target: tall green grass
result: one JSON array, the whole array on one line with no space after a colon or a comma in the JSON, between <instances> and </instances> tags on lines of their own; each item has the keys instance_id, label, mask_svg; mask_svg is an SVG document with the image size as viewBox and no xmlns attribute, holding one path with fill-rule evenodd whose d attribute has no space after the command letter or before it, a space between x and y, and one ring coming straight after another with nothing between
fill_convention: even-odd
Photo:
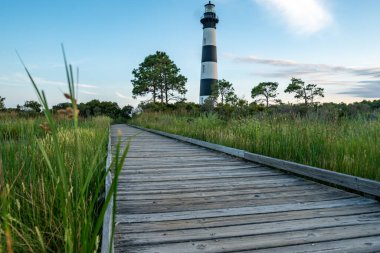
<instances>
[{"instance_id":1,"label":"tall green grass","mask_svg":"<svg viewBox=\"0 0 380 253\"><path fill-rule=\"evenodd\" d=\"M65 180L63 180L57 171L58 166L53 137L40 128L38 123L42 123L44 119L27 120L17 119L1 121L0 125L1 133L5 133L2 137L0 155L2 162L2 171L4 175L5 191L3 196L7 201L1 203L1 210L11 231L11 238L15 252L41 252L48 251L53 252L58 251L65 243L65 217L71 220L78 219L74 222L78 226L82 219L91 222L88 211L85 205L88 200L80 199L80 184L84 185L84 175L95 172L89 186L87 186L87 191L101 184L102 175L105 167L105 157L108 138L107 130L110 122L108 118L99 118L80 122L80 127L75 131L71 121L60 121L57 125L57 138L62 156L62 161L65 168L64 174ZM74 140L76 131L81 140L80 144L82 160L79 167L77 159L77 145ZM64 194L62 185L63 181L67 184L68 192ZM50 163L50 167L43 158L44 154ZM96 214L99 210L93 210L92 215ZM91 198L89 191L86 196ZM70 204L72 210L67 210ZM74 207L74 203L80 205Z\"/></svg>"},{"instance_id":2,"label":"tall green grass","mask_svg":"<svg viewBox=\"0 0 380 253\"><path fill-rule=\"evenodd\" d=\"M107 206L112 197L116 197L118 177L125 159L129 144L122 152L118 143L116 150L116 157L106 171L106 156L110 119L103 117L94 118L89 120L81 120L78 116L76 93L72 68L65 59L66 72L69 91L65 96L71 103L71 107L66 109L65 115L58 117L53 115L49 109L45 93L38 88L27 68L25 69L36 91L38 99L43 106L45 117L33 119L19 119L5 115L0 115L0 244L0 252L95 252L99 249L101 241L100 232ZM114 176L109 193L104 197L105 177L112 169Z\"/></svg>"},{"instance_id":3,"label":"tall green grass","mask_svg":"<svg viewBox=\"0 0 380 253\"><path fill-rule=\"evenodd\" d=\"M254 116L242 119L233 119L226 121L220 119L215 115L205 115L198 117L179 116L174 114L150 113L144 113L130 121L133 124L199 139L264 155L327 169L339 172L380 181L380 119L368 119L359 117L352 119L345 118L335 121L323 120L317 117L308 117L260 116Z\"/></svg>"}]
</instances>

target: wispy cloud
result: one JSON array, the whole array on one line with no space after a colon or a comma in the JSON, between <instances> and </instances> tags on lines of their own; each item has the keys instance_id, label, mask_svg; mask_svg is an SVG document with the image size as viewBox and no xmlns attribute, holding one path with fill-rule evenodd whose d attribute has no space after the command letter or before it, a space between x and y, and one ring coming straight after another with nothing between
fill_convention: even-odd
<instances>
[{"instance_id":1,"label":"wispy cloud","mask_svg":"<svg viewBox=\"0 0 380 253\"><path fill-rule=\"evenodd\" d=\"M358 77L380 78L380 67L378 66L373 67L351 66L340 66L324 64L304 63L299 63L291 60L271 59L265 59L254 56L243 56L245 57L229 55L228 56L237 62L246 63L251 63L267 65L277 67L274 71L263 73L255 73L261 76L267 77L271 77L286 78L293 76L312 75L323 75L330 74L328 75L349 74Z\"/></svg>"},{"instance_id":2,"label":"wispy cloud","mask_svg":"<svg viewBox=\"0 0 380 253\"><path fill-rule=\"evenodd\" d=\"M0 82L8 86L16 86L29 85L30 81L26 74L22 73L13 73L15 74L0 75ZM51 80L42 77L34 76L33 78L37 85L43 85L62 86L67 86L67 83L63 81ZM99 88L95 85L79 83L78 87L82 88L91 89L95 89Z\"/></svg>"},{"instance_id":3,"label":"wispy cloud","mask_svg":"<svg viewBox=\"0 0 380 253\"><path fill-rule=\"evenodd\" d=\"M12 74L0 75L0 81L3 85L12 86L20 86L23 84L27 83L29 80L25 74L15 73Z\"/></svg>"},{"instance_id":4,"label":"wispy cloud","mask_svg":"<svg viewBox=\"0 0 380 253\"><path fill-rule=\"evenodd\" d=\"M79 90L79 92L84 94L91 95L100 95L98 93L90 91L84 90Z\"/></svg>"},{"instance_id":5,"label":"wispy cloud","mask_svg":"<svg viewBox=\"0 0 380 253\"><path fill-rule=\"evenodd\" d=\"M81 84L80 82L79 87L84 88L95 89L99 88L97 86L88 84Z\"/></svg>"},{"instance_id":6,"label":"wispy cloud","mask_svg":"<svg viewBox=\"0 0 380 253\"><path fill-rule=\"evenodd\" d=\"M258 5L262 6L268 10L276 19L280 18L281 22L285 22L290 30L295 33L300 34L305 34L307 35L319 32L333 23L333 17L332 15L326 6L324 0L254 0Z\"/></svg>"},{"instance_id":7,"label":"wispy cloud","mask_svg":"<svg viewBox=\"0 0 380 253\"><path fill-rule=\"evenodd\" d=\"M350 95L355 97L370 98L379 98L380 96L380 80L369 80L365 81L360 81L358 85L347 90L347 91L340 92L337 94L341 94Z\"/></svg>"},{"instance_id":8,"label":"wispy cloud","mask_svg":"<svg viewBox=\"0 0 380 253\"><path fill-rule=\"evenodd\" d=\"M121 93L117 91L115 93L117 97L125 99L131 100L134 99Z\"/></svg>"}]
</instances>

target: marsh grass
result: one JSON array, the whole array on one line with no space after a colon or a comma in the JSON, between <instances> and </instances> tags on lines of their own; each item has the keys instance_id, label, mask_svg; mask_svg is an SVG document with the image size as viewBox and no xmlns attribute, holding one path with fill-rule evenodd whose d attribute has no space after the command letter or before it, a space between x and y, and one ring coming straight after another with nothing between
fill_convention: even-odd
<instances>
[{"instance_id":1,"label":"marsh grass","mask_svg":"<svg viewBox=\"0 0 380 253\"><path fill-rule=\"evenodd\" d=\"M188 117L174 114L156 113L144 113L134 118L130 123L164 131L249 151L255 153L314 166L339 172L380 181L380 119L368 119L364 117L348 118L337 120L323 120L318 117L288 117L272 115L253 116L248 118L238 119L222 120L214 114L197 117Z\"/></svg>"},{"instance_id":2,"label":"marsh grass","mask_svg":"<svg viewBox=\"0 0 380 253\"><path fill-rule=\"evenodd\" d=\"M72 103L65 118L56 118L49 109L46 97L43 91L39 90L27 68L25 69L36 91L39 101L43 105L45 117L30 119L18 119L12 116L0 115L0 218L0 252L95 252L99 249L101 240L100 235L105 212L112 195L116 199L117 180L128 150L129 145L123 150L117 144L116 155L117 159L113 159L110 167L105 170L110 119L105 117L100 117L87 120L79 120L78 115L74 77L71 65L68 65L64 55L69 92L64 96ZM112 169L114 177L109 193L102 199L104 192L105 177Z\"/></svg>"}]
</instances>

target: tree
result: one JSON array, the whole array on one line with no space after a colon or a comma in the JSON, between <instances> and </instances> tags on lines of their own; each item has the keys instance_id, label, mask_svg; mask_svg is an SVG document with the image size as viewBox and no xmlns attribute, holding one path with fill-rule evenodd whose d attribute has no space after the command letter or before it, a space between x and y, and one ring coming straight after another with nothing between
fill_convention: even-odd
<instances>
[{"instance_id":1,"label":"tree","mask_svg":"<svg viewBox=\"0 0 380 253\"><path fill-rule=\"evenodd\" d=\"M30 100L31 101L25 101L24 106L24 108L31 110L37 113L40 113L41 111L41 104L39 102Z\"/></svg>"},{"instance_id":2,"label":"tree","mask_svg":"<svg viewBox=\"0 0 380 253\"><path fill-rule=\"evenodd\" d=\"M154 103L160 100L162 104L168 104L172 100L178 101L179 100L184 100L184 96L187 91L186 86L187 78L180 74L180 70L165 52L161 52L157 51L156 54L147 56L137 69L132 70L134 78L132 81L133 88L132 92L134 99L138 96L145 96L151 94L152 96L151 101L152 99Z\"/></svg>"},{"instance_id":3,"label":"tree","mask_svg":"<svg viewBox=\"0 0 380 253\"><path fill-rule=\"evenodd\" d=\"M1 97L0 95L0 110L4 110L5 108L5 103L4 102L6 98L5 97Z\"/></svg>"},{"instance_id":4,"label":"tree","mask_svg":"<svg viewBox=\"0 0 380 253\"><path fill-rule=\"evenodd\" d=\"M315 84L311 84L305 85L305 82L300 79L295 78L291 78L291 82L288 86L285 91L285 93L295 93L295 98L298 99L303 99L305 104L305 105L312 104L313 104L316 97L324 97L324 88L317 87L317 85Z\"/></svg>"},{"instance_id":5,"label":"tree","mask_svg":"<svg viewBox=\"0 0 380 253\"><path fill-rule=\"evenodd\" d=\"M128 106L125 106L121 109L120 113L121 117L126 118L130 118L132 117L133 107L130 105L126 105Z\"/></svg>"},{"instance_id":6,"label":"tree","mask_svg":"<svg viewBox=\"0 0 380 253\"><path fill-rule=\"evenodd\" d=\"M60 103L56 105L53 105L52 108L54 112L57 112L59 110L64 110L69 107L71 107L71 103L65 102L64 103Z\"/></svg>"},{"instance_id":7,"label":"tree","mask_svg":"<svg viewBox=\"0 0 380 253\"><path fill-rule=\"evenodd\" d=\"M223 102L229 103L235 100L236 94L235 96L233 85L232 83L222 79L223 80L218 80L216 88L217 96L218 97L220 96L222 105L225 103Z\"/></svg>"},{"instance_id":8,"label":"tree","mask_svg":"<svg viewBox=\"0 0 380 253\"><path fill-rule=\"evenodd\" d=\"M278 94L277 91L278 85L280 85L276 82L262 82L257 85L258 86L253 87L252 91L251 92L251 96L254 100L257 97L262 96L265 98L259 100L264 100L266 103L266 107L269 107L269 104L270 100L276 98Z\"/></svg>"}]
</instances>

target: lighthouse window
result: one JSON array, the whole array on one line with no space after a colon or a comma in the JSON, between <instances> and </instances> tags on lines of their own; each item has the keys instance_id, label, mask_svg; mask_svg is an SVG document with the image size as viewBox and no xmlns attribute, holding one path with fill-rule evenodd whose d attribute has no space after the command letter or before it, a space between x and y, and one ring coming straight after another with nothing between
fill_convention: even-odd
<instances>
[{"instance_id":1,"label":"lighthouse window","mask_svg":"<svg viewBox=\"0 0 380 253\"><path fill-rule=\"evenodd\" d=\"M202 65L202 72L205 73L205 65Z\"/></svg>"},{"instance_id":2,"label":"lighthouse window","mask_svg":"<svg viewBox=\"0 0 380 253\"><path fill-rule=\"evenodd\" d=\"M206 38L204 38L203 41L204 44L206 44Z\"/></svg>"},{"instance_id":3,"label":"lighthouse window","mask_svg":"<svg viewBox=\"0 0 380 253\"><path fill-rule=\"evenodd\" d=\"M205 12L214 12L214 6L210 4L205 6L206 8L205 7Z\"/></svg>"}]
</instances>

